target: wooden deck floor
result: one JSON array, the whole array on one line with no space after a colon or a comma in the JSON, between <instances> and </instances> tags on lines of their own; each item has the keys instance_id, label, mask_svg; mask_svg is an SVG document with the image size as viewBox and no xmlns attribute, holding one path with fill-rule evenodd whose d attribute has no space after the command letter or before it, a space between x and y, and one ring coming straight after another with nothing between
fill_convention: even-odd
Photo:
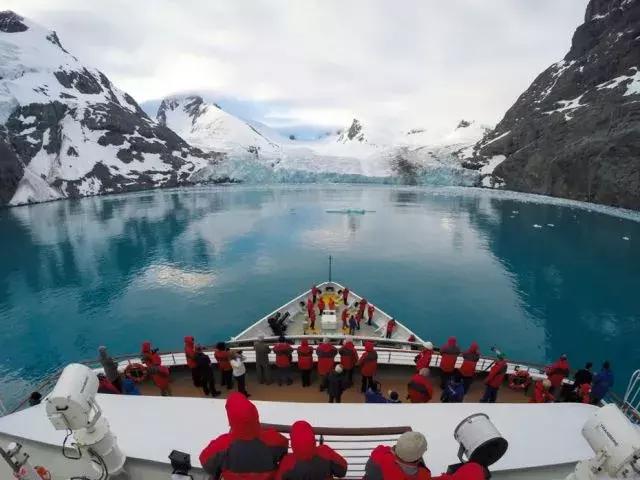
<instances>
[{"instance_id":1,"label":"wooden deck floor","mask_svg":"<svg viewBox=\"0 0 640 480\"><path fill-rule=\"evenodd\" d=\"M320 392L317 376L314 371L312 386L306 388L302 387L299 373L294 367L293 384L289 386L284 385L280 387L275 382L270 385L260 385L257 381L254 365L247 365L247 388L252 400L273 401L286 401L312 403L320 403L329 401L326 392ZM398 392L400 398L404 403L407 392L407 384L414 368L399 366L381 365L378 369L378 374L376 378L382 385L382 392L386 395L388 390L394 390ZM172 379L171 388L174 396L195 397L205 398L203 391L193 386L190 373L186 367L172 369ZM360 391L361 376L356 372L354 376L354 386L343 393L342 399L343 403L362 403L364 398ZM503 386L498 395L498 403L525 403L529 401L529 397L520 392L511 391L507 386ZM484 385L481 378L477 378L465 398L465 402L478 402L484 391ZM432 369L432 375L431 380L434 387L434 397L432 402L440 402L440 396L438 369ZM140 386L143 395L160 395L159 390L148 380ZM216 386L220 391L220 376L216 369ZM222 395L216 398L226 398L228 391L224 387Z\"/></svg>"}]
</instances>

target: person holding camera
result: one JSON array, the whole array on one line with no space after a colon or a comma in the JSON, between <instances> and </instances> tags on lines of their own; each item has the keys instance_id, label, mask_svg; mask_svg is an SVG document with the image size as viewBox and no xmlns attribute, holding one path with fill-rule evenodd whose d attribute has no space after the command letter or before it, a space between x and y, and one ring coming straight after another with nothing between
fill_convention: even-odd
<instances>
[{"instance_id":1,"label":"person holding camera","mask_svg":"<svg viewBox=\"0 0 640 480\"><path fill-rule=\"evenodd\" d=\"M244 364L245 359L241 351L235 351L230 353L230 363L232 367L232 373L234 378L236 382L238 392L243 393L246 397L250 396L246 389L246 368Z\"/></svg>"}]
</instances>

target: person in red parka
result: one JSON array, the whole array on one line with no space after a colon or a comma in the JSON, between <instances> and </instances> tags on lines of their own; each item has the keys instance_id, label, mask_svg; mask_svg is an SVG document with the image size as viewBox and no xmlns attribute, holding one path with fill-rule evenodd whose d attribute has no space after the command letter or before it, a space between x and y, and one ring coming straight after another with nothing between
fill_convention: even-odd
<instances>
[{"instance_id":1,"label":"person in red parka","mask_svg":"<svg viewBox=\"0 0 640 480\"><path fill-rule=\"evenodd\" d=\"M433 344L430 342L424 342L422 351L415 357L416 369L417 372L425 368L430 368L433 352Z\"/></svg>"},{"instance_id":2,"label":"person in red parka","mask_svg":"<svg viewBox=\"0 0 640 480\"><path fill-rule=\"evenodd\" d=\"M342 312L341 314L342 326L343 330L347 329L349 328L348 324L349 314L349 309L345 307Z\"/></svg>"},{"instance_id":3,"label":"person in red parka","mask_svg":"<svg viewBox=\"0 0 640 480\"><path fill-rule=\"evenodd\" d=\"M392 336L397 324L396 320L393 318L387 322L386 329L386 338L390 339Z\"/></svg>"},{"instance_id":4,"label":"person in red parka","mask_svg":"<svg viewBox=\"0 0 640 480\"><path fill-rule=\"evenodd\" d=\"M322 316L323 312L324 311L326 306L323 298L321 297L320 297L317 304L318 308L319 315Z\"/></svg>"},{"instance_id":5,"label":"person in red parka","mask_svg":"<svg viewBox=\"0 0 640 480\"><path fill-rule=\"evenodd\" d=\"M250 479L255 480L271 480L275 478L279 463L288 451L288 441L284 436L272 429L265 429L261 427L258 412L254 404L239 392L234 392L229 395L225 406L230 427L229 433L223 434L213 440L204 448L199 457L202 467L213 479L238 480Z\"/></svg>"},{"instance_id":6,"label":"person in red parka","mask_svg":"<svg viewBox=\"0 0 640 480\"><path fill-rule=\"evenodd\" d=\"M312 301L313 304L315 304L318 296L320 295L320 291L317 287L316 285L313 285L311 289Z\"/></svg>"},{"instance_id":7,"label":"person in red parka","mask_svg":"<svg viewBox=\"0 0 640 480\"><path fill-rule=\"evenodd\" d=\"M104 374L101 373L97 375L98 379L98 393L105 394L121 394L121 392L114 386L112 382L110 382Z\"/></svg>"},{"instance_id":8,"label":"person in red parka","mask_svg":"<svg viewBox=\"0 0 640 480\"><path fill-rule=\"evenodd\" d=\"M342 297L343 303L346 307L348 304L348 299L349 293L350 291L348 287L345 287L342 292Z\"/></svg>"},{"instance_id":9,"label":"person in red parka","mask_svg":"<svg viewBox=\"0 0 640 480\"><path fill-rule=\"evenodd\" d=\"M149 367L148 371L154 384L158 387L161 393L161 396L171 396L172 394L170 386L170 372L168 368L164 366L160 365L154 365Z\"/></svg>"},{"instance_id":10,"label":"person in red parka","mask_svg":"<svg viewBox=\"0 0 640 480\"><path fill-rule=\"evenodd\" d=\"M184 349L187 365L191 372L193 385L199 389L202 385L201 379L199 377L199 371L197 368L197 363L195 359L196 356L195 341L193 336L184 336Z\"/></svg>"},{"instance_id":11,"label":"person in red parka","mask_svg":"<svg viewBox=\"0 0 640 480\"><path fill-rule=\"evenodd\" d=\"M328 309L332 311L335 311L335 301L333 297L329 297L328 304Z\"/></svg>"},{"instance_id":12,"label":"person in red parka","mask_svg":"<svg viewBox=\"0 0 640 480\"><path fill-rule=\"evenodd\" d=\"M440 351L441 357L440 365L441 375L441 388L444 390L450 378L453 374L456 366L457 358L460 353L460 349L457 344L456 337L450 337L445 345L441 347Z\"/></svg>"},{"instance_id":13,"label":"person in red parka","mask_svg":"<svg viewBox=\"0 0 640 480\"><path fill-rule=\"evenodd\" d=\"M375 313L375 308L373 304L368 304L367 310L368 316L368 320L367 322L370 327L372 325L372 321Z\"/></svg>"},{"instance_id":14,"label":"person in red parka","mask_svg":"<svg viewBox=\"0 0 640 480\"><path fill-rule=\"evenodd\" d=\"M569 376L570 371L570 367L567 358L568 357L564 354L560 356L559 360L554 363L546 368L546 373L551 383L550 393L554 393L562 384L564 379Z\"/></svg>"},{"instance_id":15,"label":"person in red parka","mask_svg":"<svg viewBox=\"0 0 640 480\"><path fill-rule=\"evenodd\" d=\"M221 385L226 385L227 390L231 390L233 386L232 367L230 361L230 352L225 343L226 342L219 342L216 344L216 348L214 352L214 356L217 362L219 371L221 372Z\"/></svg>"},{"instance_id":16,"label":"person in red parka","mask_svg":"<svg viewBox=\"0 0 640 480\"><path fill-rule=\"evenodd\" d=\"M308 315L310 316L312 311L314 311L314 303L311 297L310 296L307 300L306 306Z\"/></svg>"},{"instance_id":17,"label":"person in red parka","mask_svg":"<svg viewBox=\"0 0 640 480\"><path fill-rule=\"evenodd\" d=\"M365 311L368 303L366 299L364 298L362 298L359 303L358 306L358 312L360 315L360 319L364 318Z\"/></svg>"},{"instance_id":18,"label":"person in red parka","mask_svg":"<svg viewBox=\"0 0 640 480\"><path fill-rule=\"evenodd\" d=\"M317 317L314 309L312 309L309 314L309 326L310 330L315 330L315 322Z\"/></svg>"},{"instance_id":19,"label":"person in red parka","mask_svg":"<svg viewBox=\"0 0 640 480\"><path fill-rule=\"evenodd\" d=\"M402 434L398 439L394 447L379 445L373 450L366 464L363 480L431 480L431 475L422 458L427 449L427 441L420 432L410 431Z\"/></svg>"},{"instance_id":20,"label":"person in red parka","mask_svg":"<svg viewBox=\"0 0 640 480\"><path fill-rule=\"evenodd\" d=\"M311 480L324 480L345 477L348 465L344 458L327 445L316 445L316 439L311 425L305 421L297 421L292 426L290 436L292 451L283 458L278 469L276 480L296 480L300 479Z\"/></svg>"},{"instance_id":21,"label":"person in red parka","mask_svg":"<svg viewBox=\"0 0 640 480\"><path fill-rule=\"evenodd\" d=\"M407 398L413 403L429 403L433 396L433 388L431 383L428 378L429 374L429 369L423 368L420 372L413 375L408 384L408 393Z\"/></svg>"},{"instance_id":22,"label":"person in red parka","mask_svg":"<svg viewBox=\"0 0 640 480\"><path fill-rule=\"evenodd\" d=\"M340 358L340 363L344 371L347 378L348 385L347 389L353 385L353 373L356 365L358 361L358 355L356 351L352 341L347 340L343 345L338 351Z\"/></svg>"},{"instance_id":23,"label":"person in red parka","mask_svg":"<svg viewBox=\"0 0 640 480\"><path fill-rule=\"evenodd\" d=\"M476 366L480 358L480 354L478 345L475 341L470 344L469 349L462 353L463 362L459 370L463 383L465 395L467 394L475 376Z\"/></svg>"},{"instance_id":24,"label":"person in red parka","mask_svg":"<svg viewBox=\"0 0 640 480\"><path fill-rule=\"evenodd\" d=\"M278 343L273 348L276 358L276 366L278 374L278 385L281 386L285 382L290 386L293 382L291 375L291 364L293 349L290 344L286 341L285 337L280 336Z\"/></svg>"},{"instance_id":25,"label":"person in red parka","mask_svg":"<svg viewBox=\"0 0 640 480\"><path fill-rule=\"evenodd\" d=\"M461 465L454 473L450 474L445 473L437 477L434 477L433 480L484 480L490 477L487 469L479 464L474 462L468 462Z\"/></svg>"},{"instance_id":26,"label":"person in red parka","mask_svg":"<svg viewBox=\"0 0 640 480\"><path fill-rule=\"evenodd\" d=\"M486 387L483 396L480 400L481 403L495 403L497 399L497 393L505 378L507 370L507 364L504 353L499 353L495 362L490 370L485 382Z\"/></svg>"},{"instance_id":27,"label":"person in red parka","mask_svg":"<svg viewBox=\"0 0 640 480\"><path fill-rule=\"evenodd\" d=\"M318 359L317 369L320 380L320 385L319 387L320 391L324 391L326 387L327 376L333 371L335 362L335 357L337 353L337 349L330 343L328 338L324 338L322 343L317 347L316 352Z\"/></svg>"},{"instance_id":28,"label":"person in red parka","mask_svg":"<svg viewBox=\"0 0 640 480\"><path fill-rule=\"evenodd\" d=\"M142 343L142 350L141 352L142 362L148 367L161 365L161 357L157 354L158 349L153 349L151 343L151 342L146 341Z\"/></svg>"},{"instance_id":29,"label":"person in red parka","mask_svg":"<svg viewBox=\"0 0 640 480\"><path fill-rule=\"evenodd\" d=\"M309 346L308 339L303 339L300 346L297 348L298 364L298 368L301 373L302 386L306 387L311 385L311 371L313 367L313 347Z\"/></svg>"},{"instance_id":30,"label":"person in red parka","mask_svg":"<svg viewBox=\"0 0 640 480\"><path fill-rule=\"evenodd\" d=\"M528 403L549 403L555 400L554 396L550 392L551 382L547 379L545 379L536 381L533 394Z\"/></svg>"},{"instance_id":31,"label":"person in red parka","mask_svg":"<svg viewBox=\"0 0 640 480\"><path fill-rule=\"evenodd\" d=\"M374 377L377 371L377 363L378 355L374 348L374 344L370 341L365 341L365 349L360 358L358 364L359 365L362 378L361 392L365 393L369 388L373 388L374 382Z\"/></svg>"}]
</instances>

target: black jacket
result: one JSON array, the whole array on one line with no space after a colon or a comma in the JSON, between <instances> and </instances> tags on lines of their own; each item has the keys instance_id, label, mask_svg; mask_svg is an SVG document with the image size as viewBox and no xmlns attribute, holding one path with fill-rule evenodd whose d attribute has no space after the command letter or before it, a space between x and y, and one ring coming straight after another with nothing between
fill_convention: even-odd
<instances>
[{"instance_id":1,"label":"black jacket","mask_svg":"<svg viewBox=\"0 0 640 480\"><path fill-rule=\"evenodd\" d=\"M346 388L346 379L343 373L339 373L332 371L327 378L327 390L330 395L339 396Z\"/></svg>"}]
</instances>

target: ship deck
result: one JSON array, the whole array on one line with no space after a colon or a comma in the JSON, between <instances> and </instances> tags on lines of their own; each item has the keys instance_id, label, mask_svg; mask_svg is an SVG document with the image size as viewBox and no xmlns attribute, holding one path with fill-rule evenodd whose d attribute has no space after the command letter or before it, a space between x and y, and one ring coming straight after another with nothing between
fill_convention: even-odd
<instances>
[{"instance_id":1,"label":"ship deck","mask_svg":"<svg viewBox=\"0 0 640 480\"><path fill-rule=\"evenodd\" d=\"M253 364L247 364L246 388L252 400L283 402L318 403L328 402L328 396L326 392L320 392L318 380L316 373L312 378L314 382L309 388L302 388L299 373L293 368L294 384L279 386L274 381L270 385L258 384L255 368ZM395 390L402 401L406 403L407 384L415 369L407 366L393 365L379 365L376 379L381 385L381 391L386 397L389 390ZM194 387L189 370L185 367L179 368L173 367L171 371L171 388L173 396L199 398L206 398L201 388ZM360 390L361 376L356 372L354 376L354 385L345 391L342 397L342 403L364 403L364 398ZM500 390L498 397L498 403L525 403L529 402L529 396L520 391L516 392L510 389L505 385ZM470 403L478 402L484 391L483 377L477 376L465 398L465 402ZM440 403L441 390L439 386L440 380L437 369L433 369L430 379L433 385L434 393L431 403ZM151 381L147 380L139 386L142 394L146 396L159 396L160 392ZM220 386L220 375L216 368L215 374L216 380L216 386L222 393L218 398L224 399L230 391ZM275 369L272 373L272 380L274 379Z\"/></svg>"}]
</instances>

